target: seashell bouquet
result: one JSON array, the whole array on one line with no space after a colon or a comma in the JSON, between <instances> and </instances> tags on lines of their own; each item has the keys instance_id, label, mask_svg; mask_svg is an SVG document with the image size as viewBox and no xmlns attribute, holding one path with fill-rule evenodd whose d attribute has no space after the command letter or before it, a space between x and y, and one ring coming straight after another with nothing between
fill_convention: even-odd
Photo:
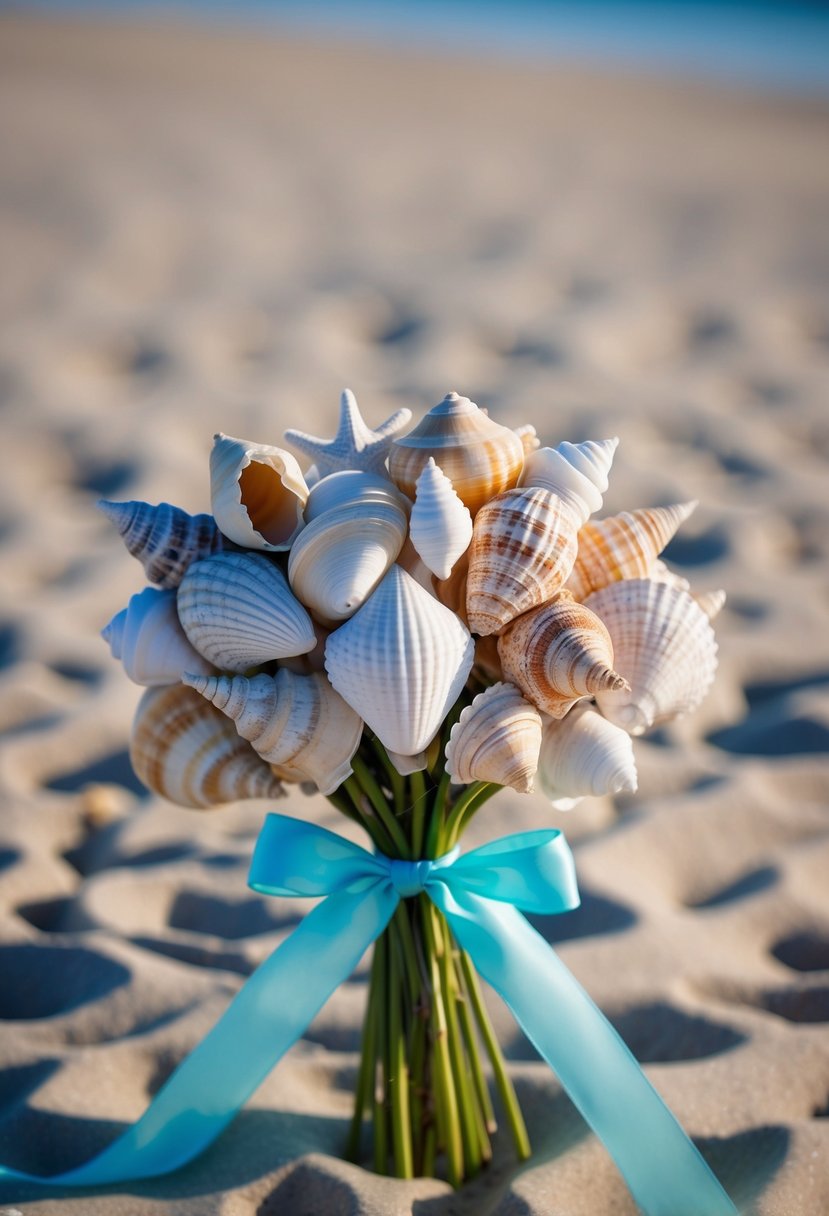
<instances>
[{"instance_id":1,"label":"seashell bouquet","mask_svg":"<svg viewBox=\"0 0 829 1216\"><path fill-rule=\"evenodd\" d=\"M167 504L101 503L154 586L139 592L102 632L132 680L147 687L136 714L130 750L135 771L151 790L185 807L204 808L243 798L277 798L289 782L317 789L366 832L384 857L413 863L450 854L476 811L500 787L541 792L562 810L586 796L635 791L637 782L632 737L697 707L713 680L717 650L710 619L722 605L722 593L698 599L658 556L696 504L640 509L597 520L618 440L540 446L532 426L509 430L464 396L451 393L405 435L411 411L401 409L375 430L365 425L352 393L345 391L337 435L329 441L289 429L284 438L313 463L304 470L288 450L218 434L210 461L212 515L191 515ZM441 1173L457 1186L489 1161L497 1122L484 1062L488 1056L499 1102L519 1158L530 1154L527 1132L469 957L457 944L440 909L415 888L407 891L375 946L348 1155L361 1160L367 1120L373 1125L373 1166L401 1177Z\"/></svg>"}]
</instances>

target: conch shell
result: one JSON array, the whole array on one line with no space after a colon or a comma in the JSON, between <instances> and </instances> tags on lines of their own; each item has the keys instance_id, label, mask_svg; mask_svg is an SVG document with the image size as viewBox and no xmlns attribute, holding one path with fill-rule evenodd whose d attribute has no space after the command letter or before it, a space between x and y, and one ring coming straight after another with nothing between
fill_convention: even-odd
<instances>
[{"instance_id":1,"label":"conch shell","mask_svg":"<svg viewBox=\"0 0 829 1216\"><path fill-rule=\"evenodd\" d=\"M182 806L198 809L249 798L275 798L284 794L284 788L270 768L238 734L232 722L190 688L177 684L147 690L137 708L130 744L130 757L136 775L152 791Z\"/></svg>"},{"instance_id":2,"label":"conch shell","mask_svg":"<svg viewBox=\"0 0 829 1216\"><path fill-rule=\"evenodd\" d=\"M585 523L578 534L578 553L566 586L580 600L612 582L623 579L649 577L658 555L695 508L696 501L665 507L645 508Z\"/></svg>"},{"instance_id":3,"label":"conch shell","mask_svg":"<svg viewBox=\"0 0 829 1216\"><path fill-rule=\"evenodd\" d=\"M411 512L410 531L412 543L428 569L440 579L448 579L453 567L469 546L473 531L471 515L454 490L451 482L437 465L431 456L417 479L415 502Z\"/></svg>"},{"instance_id":4,"label":"conch shell","mask_svg":"<svg viewBox=\"0 0 829 1216\"><path fill-rule=\"evenodd\" d=\"M356 502L390 502L397 505L408 514L412 503L388 478L377 473L356 469L348 469L332 473L318 481L311 487L303 514L307 525L326 512Z\"/></svg>"},{"instance_id":5,"label":"conch shell","mask_svg":"<svg viewBox=\"0 0 829 1216\"><path fill-rule=\"evenodd\" d=\"M637 775L631 738L626 732L601 716L591 704L585 702L574 707L563 720L548 722L544 728L537 771L537 785L559 810L569 809L582 797L634 792L637 787Z\"/></svg>"},{"instance_id":6,"label":"conch shell","mask_svg":"<svg viewBox=\"0 0 829 1216\"><path fill-rule=\"evenodd\" d=\"M309 493L298 463L292 454L281 448L258 444L219 433L215 437L210 463L212 509L217 524L223 534L244 548L271 551L287 550L304 525L303 508Z\"/></svg>"},{"instance_id":7,"label":"conch shell","mask_svg":"<svg viewBox=\"0 0 829 1216\"><path fill-rule=\"evenodd\" d=\"M532 452L526 457L518 485L544 488L553 492L573 509L581 527L590 515L600 509L603 495L608 487L608 475L619 440L615 438L601 441L587 441L577 444L563 442L554 449L545 447Z\"/></svg>"},{"instance_id":8,"label":"conch shell","mask_svg":"<svg viewBox=\"0 0 829 1216\"><path fill-rule=\"evenodd\" d=\"M120 660L128 677L137 685L152 686L177 683L185 670L207 673L213 668L190 644L181 626L176 609L175 591L148 587L132 597L127 606L114 616L100 633L110 648L113 657Z\"/></svg>"},{"instance_id":9,"label":"conch shell","mask_svg":"<svg viewBox=\"0 0 829 1216\"><path fill-rule=\"evenodd\" d=\"M513 788L522 793L531 793L542 740L542 719L536 708L527 702L512 684L496 683L477 695L469 706L464 708L457 723L453 727L446 748L446 769L453 782L466 784L475 781L486 781Z\"/></svg>"},{"instance_id":10,"label":"conch shell","mask_svg":"<svg viewBox=\"0 0 829 1216\"><path fill-rule=\"evenodd\" d=\"M292 593L281 570L262 554L230 552L215 555L191 566L184 578L178 592L177 607L180 621L189 640L198 652L220 669L242 673L252 666L273 660L307 653L314 649L317 642L311 618Z\"/></svg>"},{"instance_id":11,"label":"conch shell","mask_svg":"<svg viewBox=\"0 0 829 1216\"><path fill-rule=\"evenodd\" d=\"M177 587L190 564L223 549L223 538L212 516L207 514L191 515L178 507L165 503L154 505L139 501L119 502L100 500L97 505L118 530L130 554L140 561L149 580L164 589Z\"/></svg>"}]
</instances>

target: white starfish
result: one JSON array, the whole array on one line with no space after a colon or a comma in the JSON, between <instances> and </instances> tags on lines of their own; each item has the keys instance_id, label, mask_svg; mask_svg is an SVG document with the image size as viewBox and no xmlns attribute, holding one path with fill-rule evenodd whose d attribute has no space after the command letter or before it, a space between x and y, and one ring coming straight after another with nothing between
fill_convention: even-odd
<instances>
[{"instance_id":1,"label":"white starfish","mask_svg":"<svg viewBox=\"0 0 829 1216\"><path fill-rule=\"evenodd\" d=\"M335 471L358 469L387 476L385 463L393 438L411 421L412 413L407 407L398 410L375 430L370 429L362 418L354 394L346 388L341 395L340 418L337 434L332 440L325 440L294 429L285 430L285 439L312 458L321 478Z\"/></svg>"}]
</instances>

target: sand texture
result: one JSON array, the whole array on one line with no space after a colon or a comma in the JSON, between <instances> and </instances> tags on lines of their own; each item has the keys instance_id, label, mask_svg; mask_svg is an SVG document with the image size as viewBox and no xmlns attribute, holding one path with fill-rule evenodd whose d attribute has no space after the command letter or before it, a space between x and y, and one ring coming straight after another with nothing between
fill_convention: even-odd
<instances>
[{"instance_id":1,"label":"sand texture","mask_svg":"<svg viewBox=\"0 0 829 1216\"><path fill-rule=\"evenodd\" d=\"M743 1209L759 1216L820 1216L829 1210L829 373L829 106L605 75L280 42L265 36L43 21L5 14L0 21L0 730L0 1161L43 1173L79 1164L134 1119L256 966L297 924L308 904L254 896L245 886L248 859L266 805L252 802L201 815L148 796L131 773L125 748L138 695L97 635L144 579L94 502L100 496L174 501L192 511L209 509L207 458L215 430L279 444L285 426L333 434L339 390L349 384L373 424L404 404L421 413L454 387L513 425L533 421L545 442L620 435L606 511L698 498L701 504L667 555L699 591L725 587L729 600L717 623L721 662L716 688L697 714L637 743L640 793L555 814L542 798L502 794L480 815L469 842L532 826L563 825L575 847L584 900L580 911L538 923L616 1026ZM213 1149L171 1178L79 1196L0 1185L0 1210L34 1214L161 1216L630 1216L635 1209L612 1163L497 1001L491 1004L529 1120L536 1156L518 1170L504 1137L489 1173L456 1195L441 1181L394 1182L340 1160L354 1083L367 972L365 959ZM349 831L327 802L293 790L280 809Z\"/></svg>"}]
</instances>

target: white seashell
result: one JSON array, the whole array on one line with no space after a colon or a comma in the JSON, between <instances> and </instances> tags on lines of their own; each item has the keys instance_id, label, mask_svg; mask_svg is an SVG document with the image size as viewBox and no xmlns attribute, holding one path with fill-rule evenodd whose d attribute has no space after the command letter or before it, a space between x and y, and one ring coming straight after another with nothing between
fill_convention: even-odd
<instances>
[{"instance_id":1,"label":"white seashell","mask_svg":"<svg viewBox=\"0 0 829 1216\"><path fill-rule=\"evenodd\" d=\"M310 491L305 506L304 515L306 523L310 523L325 512L356 501L378 501L395 503L408 514L411 504L407 497L387 478L379 474L356 469L348 469L332 473L316 482Z\"/></svg>"},{"instance_id":2,"label":"white seashell","mask_svg":"<svg viewBox=\"0 0 829 1216\"><path fill-rule=\"evenodd\" d=\"M325 512L308 524L294 543L288 563L288 578L295 595L325 624L338 623L353 615L374 589L396 558L407 535L407 514L391 500L358 500Z\"/></svg>"},{"instance_id":3,"label":"white seashell","mask_svg":"<svg viewBox=\"0 0 829 1216\"><path fill-rule=\"evenodd\" d=\"M303 509L309 492L298 463L292 454L280 448L233 438L220 433L215 436L210 460L211 500L216 523L224 535L245 548L270 551L287 550L304 525Z\"/></svg>"},{"instance_id":4,"label":"white seashell","mask_svg":"<svg viewBox=\"0 0 829 1216\"><path fill-rule=\"evenodd\" d=\"M329 636L326 646L325 666L333 685L373 730L387 749L409 756L426 749L464 685L473 663L474 647L471 636L454 614L443 606L397 565L393 565L370 597L353 617Z\"/></svg>"},{"instance_id":5,"label":"white seashell","mask_svg":"<svg viewBox=\"0 0 829 1216\"><path fill-rule=\"evenodd\" d=\"M630 689L596 692L596 702L603 715L630 733L638 736L652 725L672 719L697 707L714 679L717 647L712 628L704 611L688 593L669 584L645 579L632 579L613 583L590 596L584 603L604 621L612 640L616 668L628 681Z\"/></svg>"},{"instance_id":6,"label":"white seashell","mask_svg":"<svg viewBox=\"0 0 829 1216\"><path fill-rule=\"evenodd\" d=\"M412 543L411 536L408 535L395 562L410 575L422 587L431 595L437 598L435 590L435 582L432 573L425 564Z\"/></svg>"},{"instance_id":7,"label":"white seashell","mask_svg":"<svg viewBox=\"0 0 829 1216\"><path fill-rule=\"evenodd\" d=\"M524 424L514 428L514 432L521 441L524 452L525 461L529 455L540 447L540 441L537 435L536 428L531 424Z\"/></svg>"},{"instance_id":8,"label":"white seashell","mask_svg":"<svg viewBox=\"0 0 829 1216\"><path fill-rule=\"evenodd\" d=\"M588 520L579 531L577 557L566 585L577 599L582 599L612 582L622 579L650 577L658 555L695 508L695 501L664 507L644 508L598 520Z\"/></svg>"},{"instance_id":9,"label":"white seashell","mask_svg":"<svg viewBox=\"0 0 829 1216\"><path fill-rule=\"evenodd\" d=\"M530 453L526 458L518 485L545 488L555 493L575 510L580 528L591 514L600 509L603 495L608 488L608 475L619 438L600 441L589 441L579 444L564 442L554 449L546 447Z\"/></svg>"},{"instance_id":10,"label":"white seashell","mask_svg":"<svg viewBox=\"0 0 829 1216\"><path fill-rule=\"evenodd\" d=\"M153 505L139 501L119 502L100 500L97 506L116 527L130 553L140 561L149 580L164 589L177 587L190 563L222 550L223 538L212 516L203 514L192 516L182 509L167 503Z\"/></svg>"},{"instance_id":11,"label":"white seashell","mask_svg":"<svg viewBox=\"0 0 829 1216\"><path fill-rule=\"evenodd\" d=\"M255 665L312 651L317 643L311 618L293 594L281 570L262 554L230 552L215 555L191 566L184 578L178 592L177 606L179 618L188 638L197 651L220 669L241 672Z\"/></svg>"},{"instance_id":12,"label":"white seashell","mask_svg":"<svg viewBox=\"0 0 829 1216\"><path fill-rule=\"evenodd\" d=\"M513 788L522 793L532 792L542 738L542 719L536 708L523 698L517 688L508 683L496 683L477 695L469 706L465 707L453 728L446 746L446 769L453 782L467 784L476 781L486 781Z\"/></svg>"},{"instance_id":13,"label":"white seashell","mask_svg":"<svg viewBox=\"0 0 829 1216\"><path fill-rule=\"evenodd\" d=\"M427 755L425 750L413 755L405 755L387 749L387 754L396 771L402 776L407 776L415 772L424 770L427 766Z\"/></svg>"},{"instance_id":14,"label":"white seashell","mask_svg":"<svg viewBox=\"0 0 829 1216\"><path fill-rule=\"evenodd\" d=\"M117 613L100 633L110 648L113 657L122 661L127 676L138 685L151 686L177 683L185 669L205 673L212 671L211 665L192 647L181 626L176 609L176 593L172 590L162 590L148 587L132 596L126 608Z\"/></svg>"},{"instance_id":15,"label":"white seashell","mask_svg":"<svg viewBox=\"0 0 829 1216\"><path fill-rule=\"evenodd\" d=\"M727 596L724 590L720 589L699 593L693 597L705 613L709 620L713 620L719 613L725 604Z\"/></svg>"},{"instance_id":16,"label":"white seashell","mask_svg":"<svg viewBox=\"0 0 829 1216\"><path fill-rule=\"evenodd\" d=\"M690 592L690 583L687 579L668 567L666 563L660 559L656 559L651 566L647 576L651 581L663 582L668 583L680 589Z\"/></svg>"},{"instance_id":17,"label":"white seashell","mask_svg":"<svg viewBox=\"0 0 829 1216\"><path fill-rule=\"evenodd\" d=\"M339 425L337 435L331 440L324 440L292 428L285 432L285 439L305 453L315 462L315 473L321 478L339 470L360 469L382 475L385 471L385 462L395 435L411 421L411 410L404 408L397 411L375 430L370 429L361 417L354 393L347 389L341 395Z\"/></svg>"},{"instance_id":18,"label":"white seashell","mask_svg":"<svg viewBox=\"0 0 829 1216\"><path fill-rule=\"evenodd\" d=\"M440 579L447 579L453 567L469 546L473 531L471 515L454 490L451 483L431 456L417 480L415 502L411 512L410 531L412 543L427 567Z\"/></svg>"},{"instance_id":19,"label":"white seashell","mask_svg":"<svg viewBox=\"0 0 829 1216\"><path fill-rule=\"evenodd\" d=\"M350 762L360 743L363 724L359 717L334 690L323 673L303 675L280 668L275 677L261 673L250 679L240 676L185 676L185 682L235 722L239 735L248 740L262 759L270 763L278 776L290 781L313 781L324 795L332 793L352 772Z\"/></svg>"},{"instance_id":20,"label":"white seashell","mask_svg":"<svg viewBox=\"0 0 829 1216\"><path fill-rule=\"evenodd\" d=\"M606 719L587 701L574 707L562 720L545 722L537 772L537 783L541 791L560 809L569 809L570 801L586 796L598 796L635 791L638 783L632 740L626 732Z\"/></svg>"}]
</instances>

